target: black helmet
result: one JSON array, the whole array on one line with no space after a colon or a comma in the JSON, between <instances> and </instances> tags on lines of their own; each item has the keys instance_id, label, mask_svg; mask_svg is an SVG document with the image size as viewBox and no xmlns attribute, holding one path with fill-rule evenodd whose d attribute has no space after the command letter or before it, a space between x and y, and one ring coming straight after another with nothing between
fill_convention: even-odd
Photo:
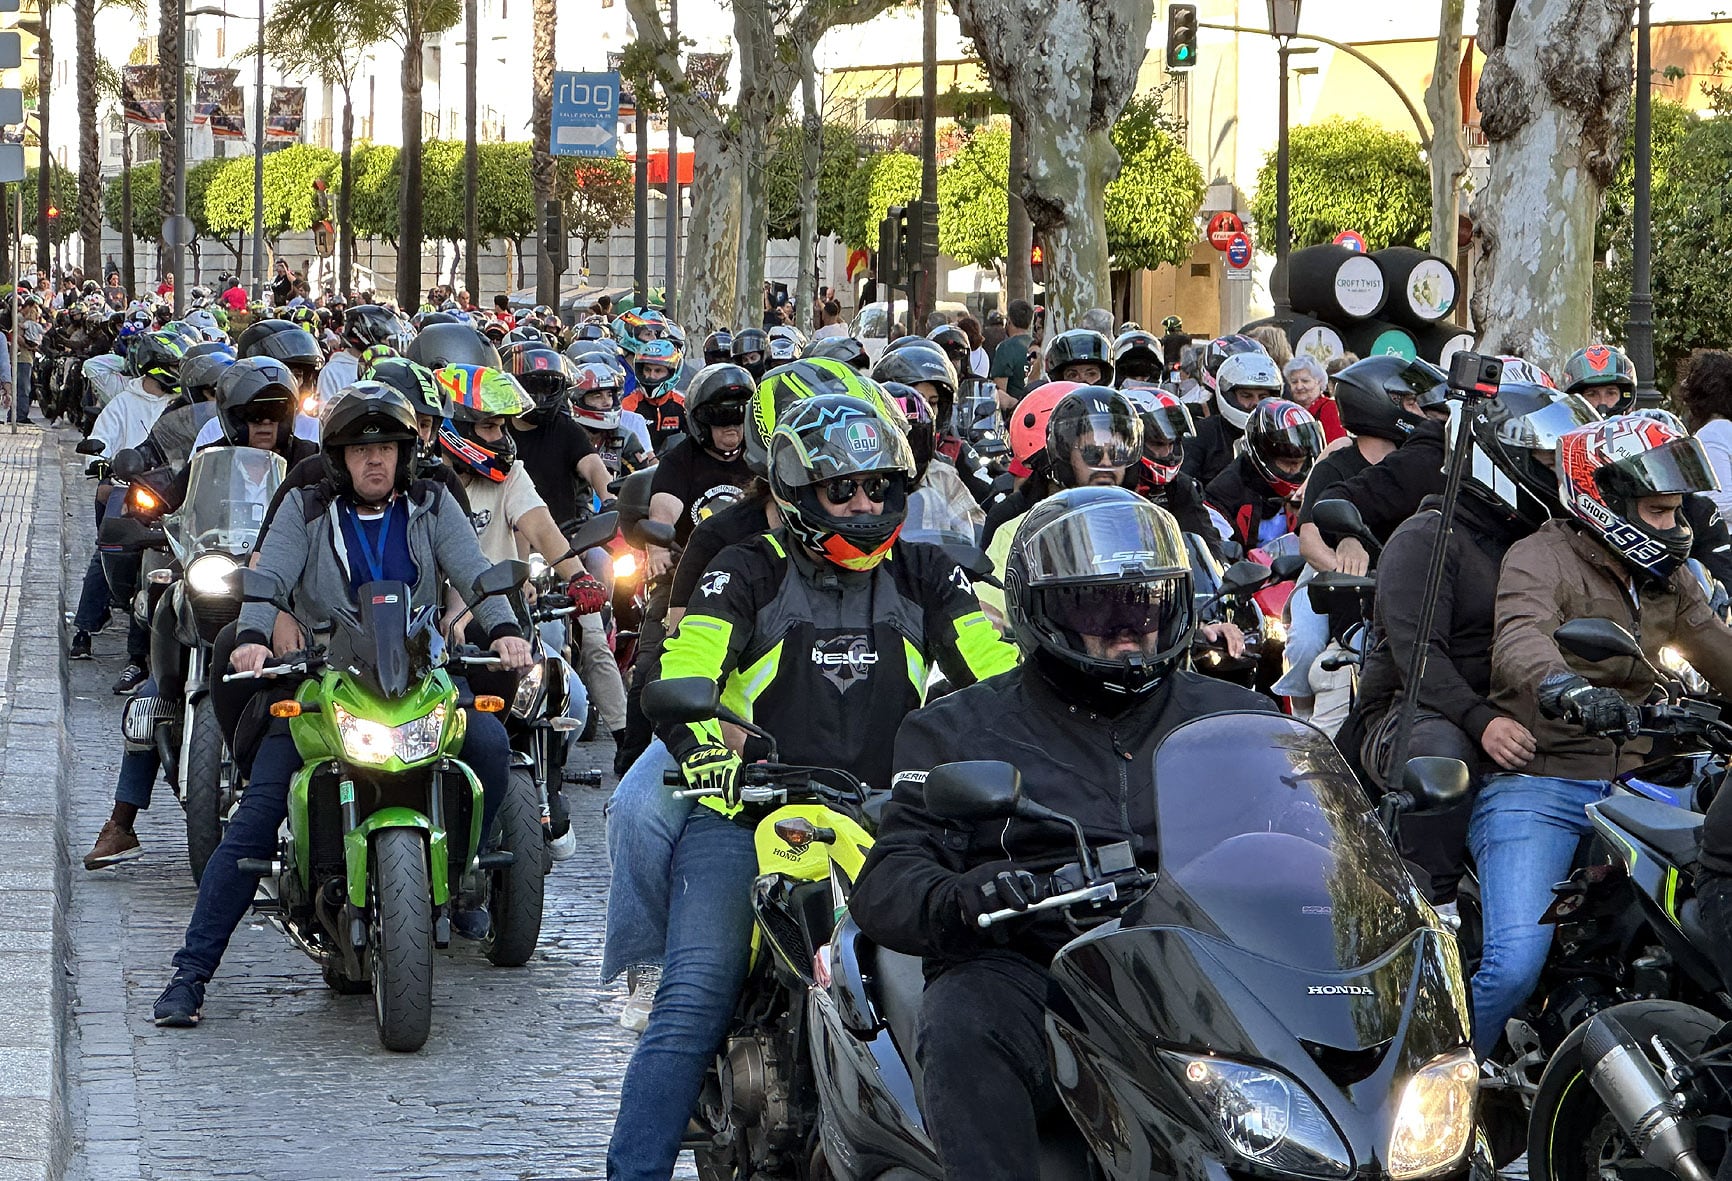
<instances>
[{"instance_id":1,"label":"black helmet","mask_svg":"<svg viewBox=\"0 0 1732 1181\"><path fill-rule=\"evenodd\" d=\"M803 352L806 358L827 358L841 361L862 372L868 372L872 367L869 353L857 338L845 336L829 336L812 339Z\"/></svg>"},{"instance_id":2,"label":"black helmet","mask_svg":"<svg viewBox=\"0 0 1732 1181\"><path fill-rule=\"evenodd\" d=\"M770 344L767 334L762 329L748 328L733 334L730 349L733 362L746 369L755 380L762 380L767 366ZM747 360L755 355L756 360Z\"/></svg>"},{"instance_id":3,"label":"black helmet","mask_svg":"<svg viewBox=\"0 0 1732 1181\"><path fill-rule=\"evenodd\" d=\"M182 337L172 331L161 329L139 334L133 340L127 351L127 357L123 371L128 376L152 378L169 392L179 391L179 369L184 356L185 344Z\"/></svg>"},{"instance_id":4,"label":"black helmet","mask_svg":"<svg viewBox=\"0 0 1732 1181\"><path fill-rule=\"evenodd\" d=\"M183 358L179 372L181 387L193 403L208 401L214 396L216 388L225 371L237 362L232 349L226 347L220 351L207 351Z\"/></svg>"},{"instance_id":5,"label":"black helmet","mask_svg":"<svg viewBox=\"0 0 1732 1181\"><path fill-rule=\"evenodd\" d=\"M1157 383L1164 374L1163 352L1159 341L1149 332L1139 329L1130 329L1121 333L1113 343L1112 356L1116 380L1121 384L1129 379Z\"/></svg>"},{"instance_id":6,"label":"black helmet","mask_svg":"<svg viewBox=\"0 0 1732 1181\"><path fill-rule=\"evenodd\" d=\"M1186 545L1171 515L1124 488L1089 487L1064 490L1038 503L1019 524L1004 565L1005 600L1010 631L1023 656L1065 701L1080 701L1093 709L1116 712L1157 688L1165 675L1186 658L1193 627L1192 575ZM1121 656L1090 654L1085 638L1138 640L1138 648Z\"/></svg>"},{"instance_id":7,"label":"black helmet","mask_svg":"<svg viewBox=\"0 0 1732 1181\"><path fill-rule=\"evenodd\" d=\"M710 333L704 340L701 348L704 366L728 362L731 357L732 335L726 328Z\"/></svg>"},{"instance_id":8,"label":"black helmet","mask_svg":"<svg viewBox=\"0 0 1732 1181\"><path fill-rule=\"evenodd\" d=\"M374 345L385 344L401 349L407 345L408 326L391 310L376 304L363 304L346 310L343 317L341 336L345 344L360 351Z\"/></svg>"},{"instance_id":9,"label":"black helmet","mask_svg":"<svg viewBox=\"0 0 1732 1181\"><path fill-rule=\"evenodd\" d=\"M1420 412L1403 408L1405 399L1419 399L1419 408L1447 400L1447 375L1422 360L1408 360L1397 355L1367 357L1340 370L1335 378L1335 393L1343 429L1354 435L1367 435L1400 444L1425 420Z\"/></svg>"},{"instance_id":10,"label":"black helmet","mask_svg":"<svg viewBox=\"0 0 1732 1181\"><path fill-rule=\"evenodd\" d=\"M879 411L870 401L843 395L822 395L795 403L778 424L769 442L769 482L790 533L803 544L845 570L860 571L872 569L888 554L901 529L916 466L902 425ZM884 507L881 515L837 516L830 510L847 504L860 488Z\"/></svg>"},{"instance_id":11,"label":"black helmet","mask_svg":"<svg viewBox=\"0 0 1732 1181\"><path fill-rule=\"evenodd\" d=\"M402 393L381 383L363 380L349 385L334 396L321 424L320 446L328 478L333 481L340 495L353 496L353 486L342 451L349 445L394 442L399 444L394 486L398 492L406 491L411 481L419 436L414 408Z\"/></svg>"},{"instance_id":12,"label":"black helmet","mask_svg":"<svg viewBox=\"0 0 1732 1181\"><path fill-rule=\"evenodd\" d=\"M1265 398L1250 414L1245 436L1245 451L1255 469L1279 496L1290 497L1299 491L1325 444L1322 429L1310 413L1295 403L1279 398ZM1301 463L1297 472L1290 472L1281 466L1281 461Z\"/></svg>"},{"instance_id":13,"label":"black helmet","mask_svg":"<svg viewBox=\"0 0 1732 1181\"><path fill-rule=\"evenodd\" d=\"M757 384L743 367L729 363L708 365L695 375L685 394L685 415L689 432L699 445L720 455L713 445L712 427L744 426L748 406L756 391ZM741 445L723 456L728 462L738 458L744 447L743 438Z\"/></svg>"},{"instance_id":14,"label":"black helmet","mask_svg":"<svg viewBox=\"0 0 1732 1181\"><path fill-rule=\"evenodd\" d=\"M946 324L933 329L927 335L927 339L938 345L945 353L959 374L970 372L969 361L972 351L967 334L957 325Z\"/></svg>"},{"instance_id":15,"label":"black helmet","mask_svg":"<svg viewBox=\"0 0 1732 1181\"><path fill-rule=\"evenodd\" d=\"M307 330L286 319L265 319L254 324L244 331L237 342L238 356L243 359L256 356L269 357L283 362L294 372L303 391L313 388L324 356L319 344Z\"/></svg>"},{"instance_id":16,"label":"black helmet","mask_svg":"<svg viewBox=\"0 0 1732 1181\"><path fill-rule=\"evenodd\" d=\"M454 314L442 311L421 312L412 318L412 325L419 330L424 330L429 327L442 324L456 324L463 323Z\"/></svg>"},{"instance_id":17,"label":"black helmet","mask_svg":"<svg viewBox=\"0 0 1732 1181\"><path fill-rule=\"evenodd\" d=\"M893 352L914 345L924 346L933 343L925 337L911 334L907 334L894 339L886 347L886 351Z\"/></svg>"},{"instance_id":18,"label":"black helmet","mask_svg":"<svg viewBox=\"0 0 1732 1181\"><path fill-rule=\"evenodd\" d=\"M449 396L435 380L432 370L401 357L387 357L375 362L360 374L361 379L376 382L396 390L404 395L418 417L444 419L451 416L452 404Z\"/></svg>"},{"instance_id":19,"label":"black helmet","mask_svg":"<svg viewBox=\"0 0 1732 1181\"><path fill-rule=\"evenodd\" d=\"M1073 328L1055 335L1047 346L1045 357L1045 372L1049 380L1075 380L1066 376L1065 369L1074 364L1093 364L1102 370L1099 385L1111 385L1114 376L1113 345L1104 334L1089 329Z\"/></svg>"},{"instance_id":20,"label":"black helmet","mask_svg":"<svg viewBox=\"0 0 1732 1181\"><path fill-rule=\"evenodd\" d=\"M1073 454L1081 458L1085 466L1101 473L1136 466L1142 454L1142 421L1135 407L1125 395L1107 386L1081 386L1064 395L1055 405L1047 423L1045 447L1051 478L1062 487L1074 486L1076 478L1071 458Z\"/></svg>"},{"instance_id":21,"label":"black helmet","mask_svg":"<svg viewBox=\"0 0 1732 1181\"><path fill-rule=\"evenodd\" d=\"M942 346L920 337L919 343L884 353L871 371L874 379L880 382L896 382L917 387L919 383L929 382L938 388L933 408L939 422L948 421L955 399L958 384L957 371Z\"/></svg>"},{"instance_id":22,"label":"black helmet","mask_svg":"<svg viewBox=\"0 0 1732 1181\"><path fill-rule=\"evenodd\" d=\"M1462 488L1513 524L1524 525L1527 532L1563 514L1555 468L1534 458L1537 451L1555 457L1558 440L1566 433L1599 421L1599 414L1581 397L1535 384L1511 383L1500 385L1497 397L1474 401L1468 469L1463 474Z\"/></svg>"},{"instance_id":23,"label":"black helmet","mask_svg":"<svg viewBox=\"0 0 1732 1181\"><path fill-rule=\"evenodd\" d=\"M533 422L541 422L550 414L567 413L575 385L575 366L569 358L544 342L523 344L511 350L506 370L515 376L536 407L525 415Z\"/></svg>"},{"instance_id":24,"label":"black helmet","mask_svg":"<svg viewBox=\"0 0 1732 1181\"><path fill-rule=\"evenodd\" d=\"M454 322L426 326L406 348L405 356L432 371L451 365L472 365L495 369L501 368L501 359L497 349L480 333L468 325Z\"/></svg>"},{"instance_id":25,"label":"black helmet","mask_svg":"<svg viewBox=\"0 0 1732 1181\"><path fill-rule=\"evenodd\" d=\"M248 445L248 423L269 420L277 424L277 434L273 449L283 447L294 417L298 398L298 389L295 375L284 363L268 357L251 357L232 362L217 384L215 399L217 416L226 441L235 446Z\"/></svg>"},{"instance_id":26,"label":"black helmet","mask_svg":"<svg viewBox=\"0 0 1732 1181\"><path fill-rule=\"evenodd\" d=\"M579 324L574 330L573 341L603 341L612 339L607 322L603 319L597 318L590 318Z\"/></svg>"}]
</instances>

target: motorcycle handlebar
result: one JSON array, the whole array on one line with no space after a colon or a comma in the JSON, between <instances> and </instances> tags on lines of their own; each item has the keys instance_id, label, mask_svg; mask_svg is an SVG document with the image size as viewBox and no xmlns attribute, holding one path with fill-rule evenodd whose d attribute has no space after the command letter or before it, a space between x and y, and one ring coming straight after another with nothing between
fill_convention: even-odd
<instances>
[{"instance_id":1,"label":"motorcycle handlebar","mask_svg":"<svg viewBox=\"0 0 1732 1181\"><path fill-rule=\"evenodd\" d=\"M1118 900L1118 882L1109 881L1099 884L1080 888L1046 898L1023 909L1008 908L982 914L976 919L978 927L985 929L1007 920L1041 911L1060 908L1081 903L1091 903Z\"/></svg>"},{"instance_id":2,"label":"motorcycle handlebar","mask_svg":"<svg viewBox=\"0 0 1732 1181\"><path fill-rule=\"evenodd\" d=\"M272 666L267 666L255 672L234 672L226 674L222 678L225 683L249 679L257 679L305 672L307 665L303 664L283 664Z\"/></svg>"}]
</instances>

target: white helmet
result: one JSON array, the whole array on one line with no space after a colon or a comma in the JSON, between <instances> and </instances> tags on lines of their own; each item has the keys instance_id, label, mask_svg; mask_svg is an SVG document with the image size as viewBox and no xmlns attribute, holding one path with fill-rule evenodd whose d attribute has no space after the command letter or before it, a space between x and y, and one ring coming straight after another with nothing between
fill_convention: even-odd
<instances>
[{"instance_id":1,"label":"white helmet","mask_svg":"<svg viewBox=\"0 0 1732 1181\"><path fill-rule=\"evenodd\" d=\"M1279 396L1283 388L1283 380L1273 360L1266 353L1259 351L1229 355L1222 363L1216 374L1216 401L1219 412L1240 431L1247 429L1254 406L1249 410L1240 408L1230 395L1234 389L1247 388L1268 392L1272 396Z\"/></svg>"},{"instance_id":2,"label":"white helmet","mask_svg":"<svg viewBox=\"0 0 1732 1181\"><path fill-rule=\"evenodd\" d=\"M212 310L207 307L196 307L184 314L183 322L198 328L205 336L207 340L227 341L227 336Z\"/></svg>"}]
</instances>

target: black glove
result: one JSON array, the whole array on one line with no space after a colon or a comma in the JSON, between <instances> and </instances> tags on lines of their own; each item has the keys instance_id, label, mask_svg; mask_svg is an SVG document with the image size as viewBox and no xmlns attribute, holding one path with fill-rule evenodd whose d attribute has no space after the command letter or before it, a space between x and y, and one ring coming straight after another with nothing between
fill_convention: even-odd
<instances>
[{"instance_id":1,"label":"black glove","mask_svg":"<svg viewBox=\"0 0 1732 1181\"><path fill-rule=\"evenodd\" d=\"M1023 911L1052 894L1051 882L1047 875L1038 875L1019 868L1012 861L998 861L975 867L961 874L959 902L965 926L972 931L979 931L978 920L981 915L1004 909Z\"/></svg>"},{"instance_id":2,"label":"black glove","mask_svg":"<svg viewBox=\"0 0 1732 1181\"><path fill-rule=\"evenodd\" d=\"M1542 715L1573 721L1589 734L1632 737L1639 731L1640 711L1627 703L1615 689L1593 685L1584 678L1574 674L1555 674L1544 679L1539 686L1538 700Z\"/></svg>"}]
</instances>

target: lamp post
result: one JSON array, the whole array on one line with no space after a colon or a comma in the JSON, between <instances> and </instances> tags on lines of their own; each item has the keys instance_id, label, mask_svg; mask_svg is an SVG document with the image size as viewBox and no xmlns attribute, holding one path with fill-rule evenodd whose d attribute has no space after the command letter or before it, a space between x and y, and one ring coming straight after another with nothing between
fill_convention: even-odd
<instances>
[{"instance_id":1,"label":"lamp post","mask_svg":"<svg viewBox=\"0 0 1732 1181\"><path fill-rule=\"evenodd\" d=\"M177 318L185 311L187 297L185 278L185 251L191 240L192 228L186 216L186 183L188 122L185 80L187 53L187 22L190 17L212 15L227 18L230 14L221 8L209 6L187 9L183 2L177 10L176 44L178 48L178 60L175 64L175 114L170 133L170 148L174 171L173 204L165 220L164 235L169 247L169 262L173 291L173 307Z\"/></svg>"},{"instance_id":2,"label":"lamp post","mask_svg":"<svg viewBox=\"0 0 1732 1181\"><path fill-rule=\"evenodd\" d=\"M1651 54L1650 0L1639 0L1636 51L1635 135L1632 284L1628 315L1628 345L1637 380L1637 404L1645 407L1658 406L1661 398L1655 386L1653 303L1651 291Z\"/></svg>"},{"instance_id":3,"label":"lamp post","mask_svg":"<svg viewBox=\"0 0 1732 1181\"><path fill-rule=\"evenodd\" d=\"M1289 213L1289 59L1291 38L1297 36L1301 0L1267 0L1270 32L1278 40L1279 82L1277 169L1277 212L1275 232L1276 263L1271 293L1276 321L1284 325L1291 315L1287 265L1290 236Z\"/></svg>"},{"instance_id":4,"label":"lamp post","mask_svg":"<svg viewBox=\"0 0 1732 1181\"><path fill-rule=\"evenodd\" d=\"M265 271L263 235L263 164L265 148L265 112L264 73L265 51L264 47L266 14L265 0L259 0L257 16L258 27L257 50L255 57L255 158L254 165L252 266L254 282L254 299L262 303L265 297L267 277Z\"/></svg>"}]
</instances>

